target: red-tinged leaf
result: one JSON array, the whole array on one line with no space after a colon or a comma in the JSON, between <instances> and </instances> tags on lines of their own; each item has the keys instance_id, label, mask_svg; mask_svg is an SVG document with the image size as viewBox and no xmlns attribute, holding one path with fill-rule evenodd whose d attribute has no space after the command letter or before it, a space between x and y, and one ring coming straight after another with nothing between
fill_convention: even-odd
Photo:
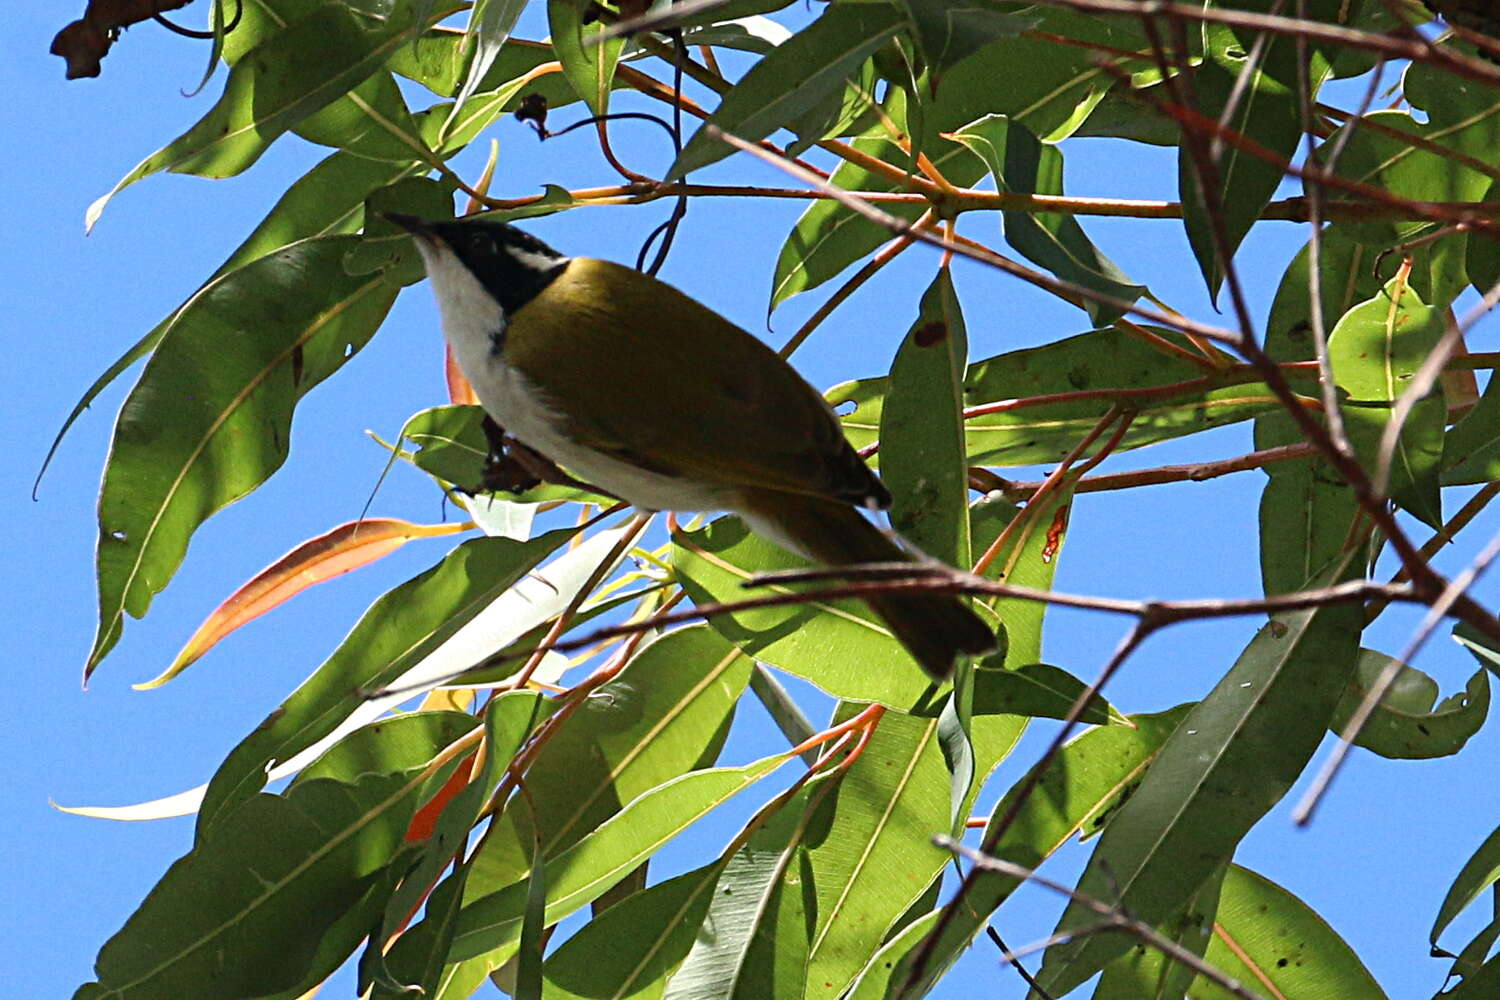
<instances>
[{"instance_id":1,"label":"red-tinged leaf","mask_svg":"<svg viewBox=\"0 0 1500 1000\"><path fill-rule=\"evenodd\" d=\"M134 686L138 691L158 687L175 677L233 631L263 615L308 588L374 562L413 539L453 534L473 527L469 522L433 525L418 525L398 519L377 518L346 523L303 543L251 579L227 599L201 625L168 668L156 678Z\"/></svg>"},{"instance_id":2,"label":"red-tinged leaf","mask_svg":"<svg viewBox=\"0 0 1500 1000\"><path fill-rule=\"evenodd\" d=\"M424 840L431 836L444 809L471 780L475 755L471 754L461 761L453 773L436 794L415 813L403 838L409 843Z\"/></svg>"}]
</instances>

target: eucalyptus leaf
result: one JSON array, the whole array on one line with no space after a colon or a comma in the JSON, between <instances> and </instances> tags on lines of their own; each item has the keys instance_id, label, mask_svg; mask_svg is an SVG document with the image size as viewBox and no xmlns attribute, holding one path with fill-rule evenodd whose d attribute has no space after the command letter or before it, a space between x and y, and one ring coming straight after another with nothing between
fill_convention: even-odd
<instances>
[{"instance_id":1,"label":"eucalyptus leaf","mask_svg":"<svg viewBox=\"0 0 1500 1000\"><path fill-rule=\"evenodd\" d=\"M759 141L816 105L825 96L842 93L845 81L875 50L897 35L902 23L893 9L882 4L842 4L830 6L816 21L768 53L725 95L707 124L747 141ZM727 155L733 149L708 133L706 125L691 137L667 175L667 180L678 179Z\"/></svg>"},{"instance_id":2,"label":"eucalyptus leaf","mask_svg":"<svg viewBox=\"0 0 1500 1000\"><path fill-rule=\"evenodd\" d=\"M408 24L398 19L373 27L340 4L326 4L237 60L230 72L224 93L211 111L190 130L142 162L88 209L86 224L91 228L112 196L134 182L162 170L211 177L228 177L247 169L281 133L339 97L377 70L405 35Z\"/></svg>"},{"instance_id":3,"label":"eucalyptus leaf","mask_svg":"<svg viewBox=\"0 0 1500 1000\"><path fill-rule=\"evenodd\" d=\"M1324 606L1278 615L1260 630L1239 659L1175 731L1135 792L1108 824L1077 886L1082 894L1116 901L1144 921L1158 922L1181 910L1212 872L1230 858L1240 839L1291 786L1318 745L1356 659L1363 612L1356 606ZM1117 934L1071 938L1048 949L1037 980L1057 995L1081 984L1130 947L1130 940ZM1088 924L1096 917L1080 904L1070 903L1057 927L1063 934ZM1342 578L1347 559L1310 583L1326 586Z\"/></svg>"},{"instance_id":4,"label":"eucalyptus leaf","mask_svg":"<svg viewBox=\"0 0 1500 1000\"><path fill-rule=\"evenodd\" d=\"M1205 957L1213 967L1269 996L1300 997L1337 997L1341 1000L1385 1000L1386 995L1349 945L1311 908L1283 887L1239 865L1230 865L1221 888L1213 932ZM1187 994L1193 1000L1227 1000L1234 995L1200 976Z\"/></svg>"},{"instance_id":5,"label":"eucalyptus leaf","mask_svg":"<svg viewBox=\"0 0 1500 1000\"><path fill-rule=\"evenodd\" d=\"M1394 682L1354 740L1355 744L1390 759L1428 759L1457 753L1485 722L1490 702L1488 671L1482 667L1468 681L1464 690L1438 702L1439 685L1430 676L1408 665L1400 664ZM1391 658L1372 650L1363 650L1354 674L1330 724L1331 731L1341 732L1383 671L1393 662Z\"/></svg>"},{"instance_id":6,"label":"eucalyptus leaf","mask_svg":"<svg viewBox=\"0 0 1500 1000\"><path fill-rule=\"evenodd\" d=\"M84 671L86 677L120 638L125 613L140 618L174 574L198 525L214 512L254 490L286 460L293 410L301 397L339 368L373 336L396 295L380 275L351 276L343 269L343 257L358 239L346 236L312 238L259 258L209 284L174 315L118 418L100 497L98 565L100 625Z\"/></svg>"},{"instance_id":7,"label":"eucalyptus leaf","mask_svg":"<svg viewBox=\"0 0 1500 1000\"><path fill-rule=\"evenodd\" d=\"M476 538L461 544L437 566L417 576L375 602L332 656L225 759L211 782L199 814L198 835L202 841L217 824L226 808L252 795L263 785L267 763L288 760L326 736L365 702L358 692L394 681L439 646L574 534L572 529L558 529L521 544L504 538Z\"/></svg>"},{"instance_id":8,"label":"eucalyptus leaf","mask_svg":"<svg viewBox=\"0 0 1500 1000\"><path fill-rule=\"evenodd\" d=\"M1148 290L1134 283L1087 238L1075 215L1005 210L1002 215L1006 241L1029 260L1063 280L1131 304ZM951 134L951 138L965 145L986 164L999 192L1062 196L1063 157L1057 147L1043 144L1024 126L1003 115L988 115ZM1087 299L1079 302L1096 326L1106 326L1119 318L1124 308Z\"/></svg>"}]
</instances>

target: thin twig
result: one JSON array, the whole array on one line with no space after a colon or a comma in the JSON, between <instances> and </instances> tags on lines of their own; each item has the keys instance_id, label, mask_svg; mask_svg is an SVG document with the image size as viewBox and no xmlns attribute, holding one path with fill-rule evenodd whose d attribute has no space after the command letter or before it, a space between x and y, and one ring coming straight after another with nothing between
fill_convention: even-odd
<instances>
[{"instance_id":1,"label":"thin twig","mask_svg":"<svg viewBox=\"0 0 1500 1000\"><path fill-rule=\"evenodd\" d=\"M1100 916L1102 920L1094 931L1115 930L1131 935L1242 1000L1265 1000L1262 996L1141 920L1131 916L1117 904L1111 904L1039 875L1035 870L971 849L945 835L938 835L932 839L936 845L970 860L977 870L986 870L1036 884L1064 896Z\"/></svg>"}]
</instances>

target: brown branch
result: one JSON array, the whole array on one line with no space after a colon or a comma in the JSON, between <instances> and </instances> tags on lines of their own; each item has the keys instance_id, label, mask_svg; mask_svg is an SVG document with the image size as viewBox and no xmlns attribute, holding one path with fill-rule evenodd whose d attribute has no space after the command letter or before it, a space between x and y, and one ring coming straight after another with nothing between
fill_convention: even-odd
<instances>
[{"instance_id":1,"label":"brown branch","mask_svg":"<svg viewBox=\"0 0 1500 1000\"><path fill-rule=\"evenodd\" d=\"M1198 482L1237 472L1260 468L1273 463L1315 456L1319 454L1317 447L1306 441L1253 452L1232 458L1194 463L1170 465L1134 471L1084 477L1074 484L1074 493L1102 492L1178 482ZM1013 502L1028 502L1042 485L1041 481L1008 481L994 476L1002 493Z\"/></svg>"}]
</instances>

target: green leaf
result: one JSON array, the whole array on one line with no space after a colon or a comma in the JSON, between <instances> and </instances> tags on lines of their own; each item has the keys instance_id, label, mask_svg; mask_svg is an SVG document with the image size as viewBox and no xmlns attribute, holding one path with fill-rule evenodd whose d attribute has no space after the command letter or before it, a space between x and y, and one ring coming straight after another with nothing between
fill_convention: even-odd
<instances>
[{"instance_id":1,"label":"green leaf","mask_svg":"<svg viewBox=\"0 0 1500 1000\"><path fill-rule=\"evenodd\" d=\"M229 754L210 783L198 816L198 838L202 842L223 818L227 808L253 794L264 784L266 768L271 761L287 761L325 737L365 702L359 692L391 683L433 651L576 533L571 529L557 529L524 543L502 538L475 538L461 544L437 566L411 579L375 602L336 651L278 708Z\"/></svg>"},{"instance_id":2,"label":"green leaf","mask_svg":"<svg viewBox=\"0 0 1500 1000\"><path fill-rule=\"evenodd\" d=\"M1005 210L1002 214L1005 240L1022 255L1059 278L1131 303L1147 292L1145 286L1134 283L1091 243L1074 215ZM1054 146L1041 144L1029 130L1003 115L988 115L951 134L951 138L965 145L986 164L1000 193L1063 195L1063 154ZM1124 310L1091 300L1079 302L1096 326L1106 326L1118 319Z\"/></svg>"},{"instance_id":3,"label":"green leaf","mask_svg":"<svg viewBox=\"0 0 1500 1000\"><path fill-rule=\"evenodd\" d=\"M1389 759L1428 759L1457 753L1485 721L1490 702L1489 674L1483 667L1470 678L1464 690L1437 703L1438 685L1430 676L1408 665L1401 663L1396 680L1353 742ZM1381 674L1393 660L1373 650L1364 650L1331 722L1330 729L1340 733Z\"/></svg>"},{"instance_id":4,"label":"green leaf","mask_svg":"<svg viewBox=\"0 0 1500 1000\"><path fill-rule=\"evenodd\" d=\"M1093 1000L1180 1000L1195 977L1192 967L1143 942L1139 942L1127 952L1109 963L1104 969L1093 994ZM1183 910L1158 928L1159 932L1191 954L1202 957L1212 937L1222 884L1228 866L1224 866L1209 877Z\"/></svg>"},{"instance_id":5,"label":"green leaf","mask_svg":"<svg viewBox=\"0 0 1500 1000\"><path fill-rule=\"evenodd\" d=\"M861 971L873 941L881 938L941 873L951 856L929 843L933 833L951 829L947 769L935 738L938 722L887 711L860 757L843 777L838 794L826 797L819 806L813 823L830 834L809 845L808 855L816 904L816 924L808 954L806 998L838 998Z\"/></svg>"},{"instance_id":6,"label":"green leaf","mask_svg":"<svg viewBox=\"0 0 1500 1000\"><path fill-rule=\"evenodd\" d=\"M419 131L394 78L389 72L380 72L371 76L343 96L304 119L294 130L298 136L312 142L341 149L366 158L404 162L412 160L433 161L435 156L422 141Z\"/></svg>"},{"instance_id":7,"label":"green leaf","mask_svg":"<svg viewBox=\"0 0 1500 1000\"><path fill-rule=\"evenodd\" d=\"M1248 73L1249 86L1223 126L1289 161L1295 159L1302 136L1297 98L1300 55L1297 40L1286 36L1264 36L1246 27L1209 23L1203 26L1205 59L1193 74L1192 86L1197 112L1209 120L1222 120L1237 80ZM1281 182L1284 169L1225 141L1214 161L1214 186L1207 194L1201 187L1192 144L1184 140L1179 152L1179 186L1186 230L1212 298L1216 298L1225 275L1210 221L1215 213L1221 218L1227 243L1222 252L1231 258ZM1306 72L1311 100L1330 73L1328 52L1314 45ZM1315 21L1336 22L1345 0L1308 0L1304 17ZM1248 11L1263 13L1275 8L1276 0L1248 0L1238 6ZM1264 41L1263 57L1252 67L1251 56ZM1216 142L1213 136L1201 136L1204 148Z\"/></svg>"},{"instance_id":8,"label":"green leaf","mask_svg":"<svg viewBox=\"0 0 1500 1000\"><path fill-rule=\"evenodd\" d=\"M466 102L479 88L505 45L525 4L525 0L475 0L469 11L469 19L462 47L463 51L472 53L464 82L456 97L454 104L455 111L462 109Z\"/></svg>"},{"instance_id":9,"label":"green leaf","mask_svg":"<svg viewBox=\"0 0 1500 1000\"><path fill-rule=\"evenodd\" d=\"M1442 484L1446 486L1486 483L1500 478L1500 381L1492 377L1476 405L1444 436L1441 464L1443 468ZM1479 239L1475 243L1487 242Z\"/></svg>"},{"instance_id":10,"label":"green leaf","mask_svg":"<svg viewBox=\"0 0 1500 1000\"><path fill-rule=\"evenodd\" d=\"M86 225L91 228L110 199L126 186L161 170L211 177L228 177L247 169L284 131L344 94L374 72L403 40L407 23L395 20L372 27L342 4L326 4L238 59L230 72L223 95L207 115L183 135L143 161L87 210Z\"/></svg>"},{"instance_id":11,"label":"green leaf","mask_svg":"<svg viewBox=\"0 0 1500 1000\"><path fill-rule=\"evenodd\" d=\"M1374 470L1391 407L1443 334L1442 311L1427 306L1399 275L1386 284L1381 293L1346 312L1329 335L1329 358L1338 386L1349 395L1342 408L1349 437L1366 468ZM1446 406L1440 394L1432 393L1411 410L1391 457L1389 493L1403 509L1436 529L1443 525L1439 484Z\"/></svg>"},{"instance_id":12,"label":"green leaf","mask_svg":"<svg viewBox=\"0 0 1500 1000\"><path fill-rule=\"evenodd\" d=\"M1260 630L1236 663L1174 733L1136 791L1107 826L1079 883L1080 893L1117 901L1138 918L1154 924L1180 911L1214 869L1229 859L1241 838L1291 787L1317 746L1356 660L1363 615L1358 606L1327 606L1278 615ZM1037 979L1056 996L1081 984L1130 946L1130 939L1119 935L1092 935L1050 947ZM1086 926L1096 917L1074 902L1058 923L1062 934ZM1325 586L1342 578L1347 560L1313 583Z\"/></svg>"},{"instance_id":13,"label":"green leaf","mask_svg":"<svg viewBox=\"0 0 1500 1000\"><path fill-rule=\"evenodd\" d=\"M1468 239L1465 270L1476 291L1483 295L1488 294L1495 286L1500 285L1500 240L1486 238ZM1483 196L1483 200L1500 200L1500 181L1494 181Z\"/></svg>"},{"instance_id":14,"label":"green leaf","mask_svg":"<svg viewBox=\"0 0 1500 1000\"><path fill-rule=\"evenodd\" d=\"M496 819L474 861L471 895L496 890L523 877L529 867L535 829L541 832L543 856L550 859L573 845L636 797L696 767L708 766L716 756L753 666L751 660L705 625L674 630L643 648L614 680L600 688L539 751L526 776L527 810L508 810Z\"/></svg>"},{"instance_id":15,"label":"green leaf","mask_svg":"<svg viewBox=\"0 0 1500 1000\"><path fill-rule=\"evenodd\" d=\"M1205 373L1203 368L1155 349L1124 328L1111 327L971 363L964 381L965 407L1057 394L1065 398L1042 405L1008 406L964 420L969 464L1005 467L1050 463L1060 460L1117 404L1134 407L1135 418L1115 451L1122 451L1242 420L1278 407L1270 392L1245 372ZM847 436L857 449L876 441L889 382L885 377L845 382L824 394L834 407L855 406L841 418ZM1156 391L1181 382L1192 382L1179 394ZM1089 395L1091 390L1120 390L1111 394ZM1151 390L1132 399L1128 390Z\"/></svg>"},{"instance_id":16,"label":"green leaf","mask_svg":"<svg viewBox=\"0 0 1500 1000\"><path fill-rule=\"evenodd\" d=\"M838 4L829 6L817 20L759 60L723 98L707 123L749 142L759 141L819 104L826 97L843 93L844 83L866 59L903 29L902 21L893 8L884 4ZM731 153L733 148L708 134L705 126L693 135L666 176L668 180L678 179Z\"/></svg>"},{"instance_id":17,"label":"green leaf","mask_svg":"<svg viewBox=\"0 0 1500 1000\"><path fill-rule=\"evenodd\" d=\"M948 565L967 566L972 563L969 534L967 467L962 413L964 378L967 361L967 336L962 313L948 268L941 268L922 298L918 317L900 347L891 368L888 397L881 412L881 440L885 482L893 497L890 515L892 528L904 539L929 556Z\"/></svg>"},{"instance_id":18,"label":"green leaf","mask_svg":"<svg viewBox=\"0 0 1500 1000\"><path fill-rule=\"evenodd\" d=\"M976 666L974 673L975 688L972 712L976 716L1009 714L1027 717L1063 718L1088 685L1060 668L1042 663L1027 664L1014 668L994 668L987 659ZM1125 717L1099 695L1094 695L1079 720L1090 725L1124 724Z\"/></svg>"},{"instance_id":19,"label":"green leaf","mask_svg":"<svg viewBox=\"0 0 1500 1000\"><path fill-rule=\"evenodd\" d=\"M665 1000L757 1000L762 997L797 997L805 982L807 951L813 932L814 901L810 897L814 884L807 866L806 841L820 835L811 825L813 807L837 788L837 778L815 778L750 834L748 841L719 860L722 869L713 898L688 955L666 985Z\"/></svg>"},{"instance_id":20,"label":"green leaf","mask_svg":"<svg viewBox=\"0 0 1500 1000\"><path fill-rule=\"evenodd\" d=\"M939 81L946 70L997 38L1013 38L1040 23L1041 17L1022 16L1004 11L981 0L901 0L913 28L913 34L935 83Z\"/></svg>"},{"instance_id":21,"label":"green leaf","mask_svg":"<svg viewBox=\"0 0 1500 1000\"><path fill-rule=\"evenodd\" d=\"M418 169L415 163L382 163L344 153L334 153L291 185L266 217L212 275L208 283L242 265L302 239L356 231L362 223L364 198L372 191ZM66 433L99 394L123 372L154 349L176 317L181 307L140 339L91 384L67 416L56 435L38 476L40 480Z\"/></svg>"},{"instance_id":22,"label":"green leaf","mask_svg":"<svg viewBox=\"0 0 1500 1000\"><path fill-rule=\"evenodd\" d=\"M1444 1000L1485 1000L1496 995L1500 988L1500 956L1495 956L1487 961L1476 971L1465 977L1461 985L1453 990L1439 995Z\"/></svg>"},{"instance_id":23,"label":"green leaf","mask_svg":"<svg viewBox=\"0 0 1500 1000\"><path fill-rule=\"evenodd\" d=\"M86 677L120 638L125 613L140 618L180 564L192 533L206 517L257 488L286 459L293 408L303 395L343 365L374 334L396 294L379 276L349 276L343 269L343 255L358 240L344 235L306 240L256 260L206 286L174 317L118 417L99 502L100 541L97 553L101 623L85 669Z\"/></svg>"},{"instance_id":24,"label":"green leaf","mask_svg":"<svg viewBox=\"0 0 1500 1000\"><path fill-rule=\"evenodd\" d=\"M621 36L602 42L597 39L606 26L598 21L585 25L581 16L588 0L548 0L547 9L552 44L557 58L562 64L563 74L594 115L605 115L617 65L626 41Z\"/></svg>"},{"instance_id":25,"label":"green leaf","mask_svg":"<svg viewBox=\"0 0 1500 1000\"><path fill-rule=\"evenodd\" d=\"M396 773L422 768L441 750L476 727L480 721L467 713L452 711L419 711L396 717L381 719L354 731L326 751L296 776L289 788L311 781L327 779L351 784L367 773Z\"/></svg>"},{"instance_id":26,"label":"green leaf","mask_svg":"<svg viewBox=\"0 0 1500 1000\"><path fill-rule=\"evenodd\" d=\"M548 900L545 921L549 925L591 902L694 822L780 766L793 755L783 753L741 767L719 768L689 773L645 793L564 852L546 861ZM528 882L523 879L464 906L449 960L462 960L492 951L502 956L518 944Z\"/></svg>"},{"instance_id":27,"label":"green leaf","mask_svg":"<svg viewBox=\"0 0 1500 1000\"><path fill-rule=\"evenodd\" d=\"M1030 524L1012 533L1011 540L1000 549L984 571L984 576L1042 590L1050 590L1065 540L1073 495L1071 482L1026 510ZM1005 646L997 654L1008 668L1024 673L1042 658L1042 629L1048 605L1044 602L994 597L985 600L1004 623ZM971 506L971 521L976 551L988 553L1004 529L1022 513L1016 505L998 494L984 497ZM975 703L984 702L985 678L980 676ZM995 661L989 657L982 663L986 666ZM1063 690L1070 685L1057 679Z\"/></svg>"},{"instance_id":28,"label":"green leaf","mask_svg":"<svg viewBox=\"0 0 1500 1000\"><path fill-rule=\"evenodd\" d=\"M367 772L352 784L323 777L296 785L283 796L257 795L239 803L217 834L175 863L121 930L102 949L95 967L100 982L80 988L76 1000L127 996L136 1000L190 996L211 1000L255 997L308 987L332 970L316 968L322 950L331 948L346 957L368 930L368 923L343 919L351 913L373 922L384 899L371 894L402 847L402 837L428 780L417 771Z\"/></svg>"},{"instance_id":29,"label":"green leaf","mask_svg":"<svg viewBox=\"0 0 1500 1000\"><path fill-rule=\"evenodd\" d=\"M665 881L629 897L602 913L554 951L543 966L546 1000L594 1000L600 998L660 997L667 977L681 964L690 950L714 898L723 863L716 861Z\"/></svg>"},{"instance_id":30,"label":"green leaf","mask_svg":"<svg viewBox=\"0 0 1500 1000\"><path fill-rule=\"evenodd\" d=\"M1465 163L1463 157L1443 155L1403 139L1406 134L1467 155L1468 161L1490 162L1493 158L1493 144L1500 141L1495 108L1476 115L1478 127L1466 130L1461 122L1417 122L1409 113L1394 111L1375 112L1347 124L1331 141L1344 145L1337 171L1341 176L1388 191L1394 197L1416 201L1472 201L1482 197L1493 178ZM1396 220L1344 224L1360 241L1382 248L1436 234L1446 224L1428 220ZM1463 280L1444 282L1445 289L1422 288L1422 293L1436 305L1446 306L1462 287ZM1440 240L1438 246L1455 251L1452 266L1462 270L1464 236L1452 233ZM1330 191L1330 201L1363 200L1363 195ZM1456 89L1458 81L1449 81L1443 86ZM1434 248L1425 245L1422 249L1430 256Z\"/></svg>"},{"instance_id":31,"label":"green leaf","mask_svg":"<svg viewBox=\"0 0 1500 1000\"><path fill-rule=\"evenodd\" d=\"M1439 909L1428 939L1435 950L1438 946L1438 941L1442 933L1460 913L1500 879L1500 828L1491 833L1466 862L1450 887Z\"/></svg>"},{"instance_id":32,"label":"green leaf","mask_svg":"<svg viewBox=\"0 0 1500 1000\"><path fill-rule=\"evenodd\" d=\"M1340 1000L1384 1000L1386 996L1350 946L1313 910L1284 888L1239 865L1230 865L1222 887L1213 935L1205 957L1210 965L1264 994L1291 998L1336 997ZM1228 1000L1233 995L1200 976L1187 994L1193 1000Z\"/></svg>"},{"instance_id":33,"label":"green leaf","mask_svg":"<svg viewBox=\"0 0 1500 1000\"><path fill-rule=\"evenodd\" d=\"M386 903L380 933L372 934L366 953L384 959L387 975L395 984L420 986L429 997L436 990L445 964L465 886L473 864L465 864L426 901L424 919L391 944L390 938L423 901L423 896L466 845L471 832L505 768L542 718L549 714L553 706L535 691L510 691L493 698L485 712L486 748L481 768L449 802L421 847L421 856ZM385 996L377 989L376 998Z\"/></svg>"},{"instance_id":34,"label":"green leaf","mask_svg":"<svg viewBox=\"0 0 1500 1000\"><path fill-rule=\"evenodd\" d=\"M1352 490L1322 457L1310 457L1264 465L1263 471L1269 478L1262 493L1259 515L1260 565L1264 590L1267 595L1294 592L1342 552L1361 509ZM1319 258L1321 306L1325 332L1359 300L1377 294L1380 287L1371 272L1374 253L1352 239L1346 230L1331 226L1325 231ZM1266 328L1265 351L1277 362L1312 361L1315 355L1310 315L1312 308L1308 287L1310 248L1305 246L1287 267L1276 294ZM1305 436L1285 412L1272 412L1255 419L1255 448L1264 449L1304 442ZM1316 393L1315 383L1308 383L1299 391Z\"/></svg>"},{"instance_id":35,"label":"green leaf","mask_svg":"<svg viewBox=\"0 0 1500 1000\"><path fill-rule=\"evenodd\" d=\"M1052 7L1026 12L1040 19L1039 30L1076 39L1085 45L1063 46L1035 37L1001 37L945 72L935 100L921 104L909 122L906 93L901 87L891 87L882 104L887 116L913 136L913 147L922 150L951 184L964 188L978 181L985 171L963 146L940 136L988 114L1005 114L1048 142L1059 141L1074 132L1115 81L1096 61L1087 44L1142 52L1141 68L1153 64L1140 28L1127 19L1108 21ZM781 248L772 282L771 310L794 295L826 282L892 238L889 230L826 198L810 204ZM875 124L851 145L906 172L912 169L911 157L892 139L883 124ZM835 171L830 182L849 191L904 191L904 184L845 161ZM891 214L911 222L921 214L921 206L897 204L884 207Z\"/></svg>"},{"instance_id":36,"label":"green leaf","mask_svg":"<svg viewBox=\"0 0 1500 1000\"><path fill-rule=\"evenodd\" d=\"M371 193L366 205L366 221L360 244L347 253L344 260L345 269L351 276L380 272L387 282L398 288L416 283L425 277L425 270L410 234L385 218L385 213L400 212L432 220L452 218L455 183L448 178L409 177Z\"/></svg>"},{"instance_id":37,"label":"green leaf","mask_svg":"<svg viewBox=\"0 0 1500 1000\"><path fill-rule=\"evenodd\" d=\"M804 678L835 697L855 701L876 701L898 708L915 710L940 703L939 688L917 669L899 642L862 602L844 600L763 608L716 616L709 622L715 630L753 657ZM806 565L804 560L751 533L738 517L721 517L698 531L680 533L674 537L673 561L684 589L696 604L742 600L753 595L788 593L796 588L776 584L748 591L741 586L751 575Z\"/></svg>"},{"instance_id":38,"label":"green leaf","mask_svg":"<svg viewBox=\"0 0 1500 1000\"><path fill-rule=\"evenodd\" d=\"M1094 834L1138 787L1143 772L1188 711L1187 705L1163 713L1130 717L1136 728L1109 727L1090 730L1068 742L1042 771L1034 790L1021 796L1032 774L1008 791L994 810L992 823L1004 816L1020 801L1018 814L994 850L994 856L1034 869L1076 833ZM1015 879L989 870L976 874L973 887L936 942L927 943L942 911L934 912L914 922L870 958L850 994L850 1000L888 1000L925 995L986 924L991 913L1021 884ZM911 975L914 956L927 950L932 960L908 993L902 991Z\"/></svg>"},{"instance_id":39,"label":"green leaf","mask_svg":"<svg viewBox=\"0 0 1500 1000\"><path fill-rule=\"evenodd\" d=\"M476 405L447 405L420 411L407 421L400 436L417 446L417 450L408 456L416 467L449 484L473 487L480 485L489 445L482 428L484 410ZM507 501L517 503L539 503L557 500L570 500L588 503L604 502L604 498L569 487L542 484L522 494L506 495Z\"/></svg>"}]
</instances>

